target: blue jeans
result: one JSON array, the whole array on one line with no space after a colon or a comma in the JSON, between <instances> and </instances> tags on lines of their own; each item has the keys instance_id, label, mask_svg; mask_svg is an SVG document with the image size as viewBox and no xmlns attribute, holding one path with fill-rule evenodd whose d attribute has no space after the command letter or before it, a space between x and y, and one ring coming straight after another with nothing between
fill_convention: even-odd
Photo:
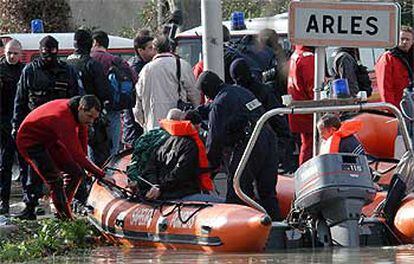
<instances>
[{"instance_id":1,"label":"blue jeans","mask_svg":"<svg viewBox=\"0 0 414 264\"><path fill-rule=\"evenodd\" d=\"M121 114L120 116L121 111L109 111L107 114L107 118L109 122L109 126L107 128L107 133L110 140L110 155L116 154L120 149L121 137Z\"/></svg>"},{"instance_id":2,"label":"blue jeans","mask_svg":"<svg viewBox=\"0 0 414 264\"><path fill-rule=\"evenodd\" d=\"M133 144L134 140L143 134L143 130L141 126L137 123L135 122L133 112L132 114L132 109L125 109L127 110L123 110L122 114L123 124L123 129L122 142L125 144L129 144L129 145Z\"/></svg>"}]
</instances>

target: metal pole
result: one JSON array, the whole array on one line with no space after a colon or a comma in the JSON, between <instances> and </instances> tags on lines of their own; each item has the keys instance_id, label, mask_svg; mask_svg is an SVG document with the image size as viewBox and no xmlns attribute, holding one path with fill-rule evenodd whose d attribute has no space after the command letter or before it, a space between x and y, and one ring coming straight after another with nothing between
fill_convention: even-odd
<instances>
[{"instance_id":1,"label":"metal pole","mask_svg":"<svg viewBox=\"0 0 414 264\"><path fill-rule=\"evenodd\" d=\"M163 16L162 12L163 8L163 0L157 0L157 7L156 5L157 13L157 27L160 28L162 24L163 20Z\"/></svg>"},{"instance_id":2,"label":"metal pole","mask_svg":"<svg viewBox=\"0 0 414 264\"><path fill-rule=\"evenodd\" d=\"M262 212L266 213L266 210L243 192L240 187L240 178L250 157L252 151L255 145L261 131L265 123L272 117L276 115L297 114L304 114L343 111L358 111L370 109L383 109L390 110L397 117L399 124L399 128L402 134L405 146L408 151L413 155L413 146L403 117L399 109L390 103L361 103L353 105L331 106L316 106L284 108L273 109L267 112L258 120L245 150L235 173L233 186L236 193L240 199L250 206Z\"/></svg>"},{"instance_id":3,"label":"metal pole","mask_svg":"<svg viewBox=\"0 0 414 264\"><path fill-rule=\"evenodd\" d=\"M201 0L201 18L203 29L202 37L203 69L213 71L224 81L224 59L223 52L222 19L221 0Z\"/></svg>"},{"instance_id":4,"label":"metal pole","mask_svg":"<svg viewBox=\"0 0 414 264\"><path fill-rule=\"evenodd\" d=\"M323 86L325 75L325 58L326 56L325 51L325 47L316 47L315 51L314 78L314 100L320 100L321 98L321 90ZM319 144L319 139L317 131L317 127L316 125L319 118L319 115L316 113L314 113L313 120L313 156L316 156L318 154Z\"/></svg>"}]
</instances>

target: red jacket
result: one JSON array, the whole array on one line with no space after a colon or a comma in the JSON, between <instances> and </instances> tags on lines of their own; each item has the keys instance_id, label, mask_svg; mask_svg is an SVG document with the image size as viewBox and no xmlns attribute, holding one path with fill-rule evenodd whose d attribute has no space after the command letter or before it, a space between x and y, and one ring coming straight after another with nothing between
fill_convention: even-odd
<instances>
[{"instance_id":1,"label":"red jacket","mask_svg":"<svg viewBox=\"0 0 414 264\"><path fill-rule=\"evenodd\" d=\"M96 175L104 176L104 172L94 164L88 160L86 156L87 144L87 136L88 130L87 126L78 123L69 106L69 99L59 99L44 104L31 112L24 120L19 129L17 136L17 145L20 152L25 158L28 158L26 150L35 145L43 145L47 149L58 146L68 153L61 154L69 154L73 160L79 164L83 168ZM57 157L53 154L52 158L61 158L65 156Z\"/></svg>"},{"instance_id":2,"label":"red jacket","mask_svg":"<svg viewBox=\"0 0 414 264\"><path fill-rule=\"evenodd\" d=\"M291 56L289 62L288 89L288 93L292 96L293 100L313 100L314 72L314 55L311 50L312 49L302 46L296 46L295 52ZM312 115L289 115L289 122L291 131L295 133L312 133L313 121Z\"/></svg>"},{"instance_id":3,"label":"red jacket","mask_svg":"<svg viewBox=\"0 0 414 264\"><path fill-rule=\"evenodd\" d=\"M390 103L394 105L399 108L399 105L402 98L403 90L408 86L409 82L409 78L408 71L406 67L400 59L392 55L390 51L387 51L379 58L375 66L375 73L376 75L378 88L382 101Z\"/></svg>"}]
</instances>

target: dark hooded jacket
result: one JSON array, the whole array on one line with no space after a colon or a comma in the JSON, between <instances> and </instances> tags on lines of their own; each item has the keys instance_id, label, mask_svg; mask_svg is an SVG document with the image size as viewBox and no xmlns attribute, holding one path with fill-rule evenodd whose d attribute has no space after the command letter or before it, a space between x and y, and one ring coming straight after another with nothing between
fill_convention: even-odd
<instances>
[{"instance_id":1,"label":"dark hooded jacket","mask_svg":"<svg viewBox=\"0 0 414 264\"><path fill-rule=\"evenodd\" d=\"M210 106L209 119L209 131L206 144L207 148L207 155L212 167L218 167L220 164L224 148L228 147L232 148L238 143L247 139L256 122L265 111L261 104L251 92L244 88L236 85L230 85L226 84L214 73L207 71L200 75L197 84L208 98L214 99Z\"/></svg>"},{"instance_id":2,"label":"dark hooded jacket","mask_svg":"<svg viewBox=\"0 0 414 264\"><path fill-rule=\"evenodd\" d=\"M244 59L237 59L230 65L230 74L235 83L247 89L252 92L257 99L261 102L265 110L267 111L278 108L283 106L277 99L274 87L255 81L252 77L249 67L247 63ZM289 130L287 119L285 117L277 115L271 118L269 122L272 128L277 134L280 137L291 137Z\"/></svg>"}]
</instances>

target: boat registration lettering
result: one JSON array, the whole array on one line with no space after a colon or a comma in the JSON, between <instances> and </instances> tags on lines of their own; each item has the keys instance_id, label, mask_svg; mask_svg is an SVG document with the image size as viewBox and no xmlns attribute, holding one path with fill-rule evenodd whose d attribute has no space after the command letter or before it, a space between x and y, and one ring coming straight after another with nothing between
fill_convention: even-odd
<instances>
[{"instance_id":1,"label":"boat registration lettering","mask_svg":"<svg viewBox=\"0 0 414 264\"><path fill-rule=\"evenodd\" d=\"M153 214L153 209L151 208L139 208L133 212L131 216L131 224L134 225L145 226L149 226L151 222Z\"/></svg>"}]
</instances>

